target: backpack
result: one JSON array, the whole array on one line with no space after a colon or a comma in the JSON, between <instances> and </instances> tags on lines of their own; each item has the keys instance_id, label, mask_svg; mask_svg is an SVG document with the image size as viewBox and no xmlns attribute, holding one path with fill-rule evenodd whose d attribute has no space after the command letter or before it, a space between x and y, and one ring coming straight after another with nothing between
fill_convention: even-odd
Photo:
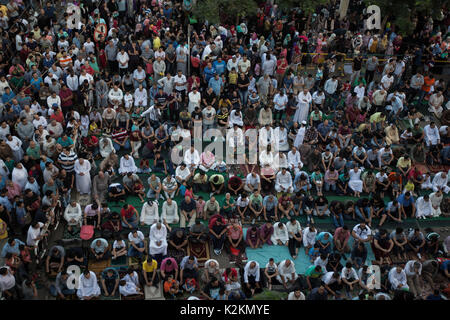
<instances>
[{"instance_id":1,"label":"backpack","mask_svg":"<svg viewBox=\"0 0 450 320\"><path fill-rule=\"evenodd\" d=\"M80 234L80 238L84 240L88 240L92 238L94 234L94 226L92 225L84 225L81 227Z\"/></svg>"}]
</instances>

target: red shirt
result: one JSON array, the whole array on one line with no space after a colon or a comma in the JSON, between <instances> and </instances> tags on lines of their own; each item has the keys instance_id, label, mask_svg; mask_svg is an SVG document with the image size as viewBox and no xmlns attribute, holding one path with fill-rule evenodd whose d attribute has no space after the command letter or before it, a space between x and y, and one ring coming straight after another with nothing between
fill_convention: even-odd
<instances>
[{"instance_id":1,"label":"red shirt","mask_svg":"<svg viewBox=\"0 0 450 320\"><path fill-rule=\"evenodd\" d=\"M135 213L135 208L131 205L129 205L127 210L121 209L121 216L124 217L126 218L124 219L130 219Z\"/></svg>"}]
</instances>

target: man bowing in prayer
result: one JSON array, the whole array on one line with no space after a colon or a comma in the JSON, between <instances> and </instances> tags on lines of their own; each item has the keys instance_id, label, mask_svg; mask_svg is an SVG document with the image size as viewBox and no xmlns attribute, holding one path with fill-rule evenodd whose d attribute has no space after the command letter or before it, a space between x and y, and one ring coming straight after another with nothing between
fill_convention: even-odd
<instances>
[{"instance_id":1,"label":"man bowing in prayer","mask_svg":"<svg viewBox=\"0 0 450 320\"><path fill-rule=\"evenodd\" d=\"M82 158L80 158L75 161L74 168L74 170L76 174L76 183L77 191L81 194L79 195L86 194L90 194L91 190L91 178L90 174L91 166L90 162Z\"/></svg>"}]
</instances>

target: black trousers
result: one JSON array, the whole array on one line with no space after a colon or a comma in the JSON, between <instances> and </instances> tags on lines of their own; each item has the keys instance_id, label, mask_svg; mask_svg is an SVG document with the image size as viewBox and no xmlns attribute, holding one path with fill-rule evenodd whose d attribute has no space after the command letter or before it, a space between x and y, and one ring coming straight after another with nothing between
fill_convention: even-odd
<instances>
[{"instance_id":1,"label":"black trousers","mask_svg":"<svg viewBox=\"0 0 450 320\"><path fill-rule=\"evenodd\" d=\"M296 248L300 248L301 246L301 242L296 240L295 238L289 238L288 246L291 257L292 255L293 257L296 253ZM297 233L295 236L299 237L300 235Z\"/></svg>"}]
</instances>

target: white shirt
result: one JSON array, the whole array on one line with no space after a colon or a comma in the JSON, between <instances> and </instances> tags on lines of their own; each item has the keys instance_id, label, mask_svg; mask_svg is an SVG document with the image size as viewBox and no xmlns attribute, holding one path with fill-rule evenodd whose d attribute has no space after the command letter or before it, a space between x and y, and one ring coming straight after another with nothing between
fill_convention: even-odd
<instances>
[{"instance_id":1,"label":"white shirt","mask_svg":"<svg viewBox=\"0 0 450 320\"><path fill-rule=\"evenodd\" d=\"M254 276L256 281L258 282L260 278L260 274L259 263L255 261L248 261L244 269L244 282L247 283L248 283L248 276ZM254 268L250 268L250 264L253 262L256 264Z\"/></svg>"},{"instance_id":2,"label":"white shirt","mask_svg":"<svg viewBox=\"0 0 450 320\"><path fill-rule=\"evenodd\" d=\"M190 149L188 150L187 150L184 156L184 161L188 166L192 164L196 165L196 166L200 164L200 156L198 150L194 149L194 150L192 153Z\"/></svg>"},{"instance_id":3,"label":"white shirt","mask_svg":"<svg viewBox=\"0 0 450 320\"><path fill-rule=\"evenodd\" d=\"M130 232L128 235L128 239L130 242L130 243L132 242L136 244L140 243L140 242L144 241L144 234L140 231L139 230L135 232L138 234L135 236L134 237L133 232Z\"/></svg>"},{"instance_id":4,"label":"white shirt","mask_svg":"<svg viewBox=\"0 0 450 320\"><path fill-rule=\"evenodd\" d=\"M288 158L287 156L288 162L288 163L290 166L294 166L296 168L302 168L303 166L303 164L301 160L300 154L301 153L296 150L295 155L292 151L292 150L288 152Z\"/></svg>"},{"instance_id":5,"label":"white shirt","mask_svg":"<svg viewBox=\"0 0 450 320\"><path fill-rule=\"evenodd\" d=\"M407 276L412 276L416 275L416 274L420 276L422 271L422 263L418 262L420 261L413 260L411 260L406 263L404 270ZM416 262L419 263L420 266L418 272L417 274L414 269L414 265Z\"/></svg>"},{"instance_id":6,"label":"white shirt","mask_svg":"<svg viewBox=\"0 0 450 320\"><path fill-rule=\"evenodd\" d=\"M29 227L27 235L27 245L30 246L34 247L36 244L37 240L34 240L40 235L41 231L41 228L45 225L41 222L38 222L39 226L40 227L36 229L31 226Z\"/></svg>"},{"instance_id":7,"label":"white shirt","mask_svg":"<svg viewBox=\"0 0 450 320\"><path fill-rule=\"evenodd\" d=\"M362 87L358 85L354 89L354 91L357 95L358 99L362 99L364 97L365 93L365 88L363 85Z\"/></svg>"},{"instance_id":8,"label":"white shirt","mask_svg":"<svg viewBox=\"0 0 450 320\"><path fill-rule=\"evenodd\" d=\"M363 240L366 240L372 233L370 228L366 225L365 229L360 228L360 224L357 224L353 229L353 230L357 236Z\"/></svg>"},{"instance_id":9,"label":"white shirt","mask_svg":"<svg viewBox=\"0 0 450 320\"><path fill-rule=\"evenodd\" d=\"M397 272L397 268L395 267L393 267L390 271L388 275L389 280L393 287L394 288L398 288L399 284L402 284L404 288L406 285L407 287L407 280L405 271L402 269L400 273Z\"/></svg>"},{"instance_id":10,"label":"white shirt","mask_svg":"<svg viewBox=\"0 0 450 320\"><path fill-rule=\"evenodd\" d=\"M119 63L119 68L125 69L129 67L128 66L129 57L127 52L124 52L123 54L120 52L117 53L116 59ZM126 63L124 65L120 64L122 63Z\"/></svg>"},{"instance_id":11,"label":"white shirt","mask_svg":"<svg viewBox=\"0 0 450 320\"><path fill-rule=\"evenodd\" d=\"M292 177L290 173L286 170L285 174L282 173L282 171L278 172L276 176L276 185L279 185L287 189L291 187L292 187Z\"/></svg>"}]
</instances>

